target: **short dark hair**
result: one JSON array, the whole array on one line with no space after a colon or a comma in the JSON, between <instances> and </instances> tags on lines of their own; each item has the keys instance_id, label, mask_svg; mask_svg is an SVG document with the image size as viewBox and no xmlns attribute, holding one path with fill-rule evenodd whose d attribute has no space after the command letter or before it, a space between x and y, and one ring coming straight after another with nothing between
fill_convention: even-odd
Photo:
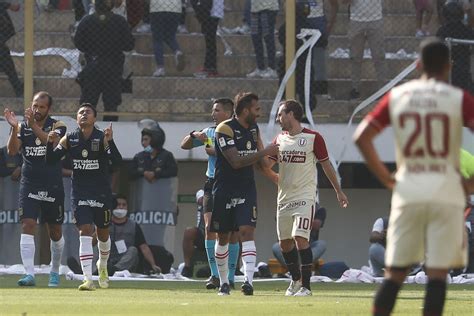
<instances>
[{"instance_id":1,"label":"short dark hair","mask_svg":"<svg viewBox=\"0 0 474 316\"><path fill-rule=\"evenodd\" d=\"M285 110L284 108L285 113L293 112L294 117L297 121L301 122L303 117L303 108L299 102L295 100L291 99L289 100L281 101L280 106L285 105Z\"/></svg>"},{"instance_id":2,"label":"short dark hair","mask_svg":"<svg viewBox=\"0 0 474 316\"><path fill-rule=\"evenodd\" d=\"M48 108L50 108L51 107L53 103L53 99L49 93L45 91L41 91L37 93L36 93L33 98L34 100L37 97L41 99L46 98L47 98L48 102Z\"/></svg>"},{"instance_id":3,"label":"short dark hair","mask_svg":"<svg viewBox=\"0 0 474 316\"><path fill-rule=\"evenodd\" d=\"M447 65L450 61L450 54L448 46L444 42L439 39L434 38L430 38L422 41L420 45L421 57L424 72L431 75L434 74L441 74Z\"/></svg>"},{"instance_id":4,"label":"short dark hair","mask_svg":"<svg viewBox=\"0 0 474 316\"><path fill-rule=\"evenodd\" d=\"M127 196L123 194L119 193L118 192L115 196L115 200L122 199L126 200L128 202Z\"/></svg>"},{"instance_id":5,"label":"short dark hair","mask_svg":"<svg viewBox=\"0 0 474 316\"><path fill-rule=\"evenodd\" d=\"M91 109L93 111L94 115L94 117L97 117L97 111L96 109L92 104L88 103L84 103L80 105L79 108L79 109L83 107L87 107Z\"/></svg>"},{"instance_id":6,"label":"short dark hair","mask_svg":"<svg viewBox=\"0 0 474 316\"><path fill-rule=\"evenodd\" d=\"M235 97L235 102L234 100L235 106L235 111L236 115L240 115L243 111L245 108L249 109L251 105L253 100L259 101L257 100L259 100L258 96L254 93L250 92L239 92Z\"/></svg>"},{"instance_id":7,"label":"short dark hair","mask_svg":"<svg viewBox=\"0 0 474 316\"><path fill-rule=\"evenodd\" d=\"M224 111L232 113L234 110L234 102L229 98L218 98L213 101L213 104L221 104L224 110Z\"/></svg>"}]
</instances>

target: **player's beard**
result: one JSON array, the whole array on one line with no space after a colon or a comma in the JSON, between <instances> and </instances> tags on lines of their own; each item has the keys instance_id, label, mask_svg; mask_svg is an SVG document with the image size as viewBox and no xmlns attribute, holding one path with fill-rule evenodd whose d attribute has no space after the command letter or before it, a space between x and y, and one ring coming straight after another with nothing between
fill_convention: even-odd
<instances>
[{"instance_id":1,"label":"player's beard","mask_svg":"<svg viewBox=\"0 0 474 316\"><path fill-rule=\"evenodd\" d=\"M47 114L43 115L39 112L35 112L37 113L34 113L34 118L36 122L40 122L44 120L46 118Z\"/></svg>"}]
</instances>

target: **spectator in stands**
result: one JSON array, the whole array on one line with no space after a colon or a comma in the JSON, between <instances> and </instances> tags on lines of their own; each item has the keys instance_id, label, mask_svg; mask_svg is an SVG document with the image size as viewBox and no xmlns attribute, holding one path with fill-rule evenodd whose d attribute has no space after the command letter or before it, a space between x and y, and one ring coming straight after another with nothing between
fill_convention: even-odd
<instances>
[{"instance_id":1,"label":"spectator in stands","mask_svg":"<svg viewBox=\"0 0 474 316\"><path fill-rule=\"evenodd\" d=\"M382 84L386 78L385 69L385 59L384 40L383 25L382 0L343 0L343 4L350 4L350 21L348 31L350 46L351 72L352 88L349 95L350 99L356 99L360 98L360 87L362 60L363 62L365 42L368 43L371 53L372 60L375 66L377 81L378 84Z\"/></svg>"},{"instance_id":2,"label":"spectator in stands","mask_svg":"<svg viewBox=\"0 0 474 316\"><path fill-rule=\"evenodd\" d=\"M83 18L79 24L74 38L74 42L77 48L85 54L86 65L80 73L77 79L81 87L81 92L80 103L89 103L96 106L101 93L105 111L117 111L117 107L121 104L122 100L121 96L122 90L122 77L124 61L124 51L131 51L134 47L134 39L130 30L128 24L124 18L111 12L112 6L110 0L95 0L95 6L96 12ZM119 120L116 115L104 115L104 120L113 121Z\"/></svg>"},{"instance_id":3,"label":"spectator in stands","mask_svg":"<svg viewBox=\"0 0 474 316\"><path fill-rule=\"evenodd\" d=\"M310 247L312 252L313 258L313 262L318 262L319 258L323 255L326 250L326 242L323 240L319 240L319 231L324 225L326 218L326 208L322 207L317 202L316 206L317 210L312 223L312 228L310 236ZM281 248L278 242L273 245L272 249L274 257L276 258L281 265L287 267L281 251Z\"/></svg>"},{"instance_id":4,"label":"spectator in stands","mask_svg":"<svg viewBox=\"0 0 474 316\"><path fill-rule=\"evenodd\" d=\"M7 150L7 146L3 146L5 147L0 148L0 177L5 177L10 176L11 180L16 181L20 181L21 171L22 159L21 154L18 153L17 155L13 156L8 155Z\"/></svg>"},{"instance_id":5,"label":"spectator in stands","mask_svg":"<svg viewBox=\"0 0 474 316\"><path fill-rule=\"evenodd\" d=\"M437 0L437 4L438 20L440 25L442 25L446 22L444 17L443 14L443 6L448 3L451 2L455 2L459 4L460 4L463 9L463 23L473 29L474 25L474 21L473 17L472 10L471 0Z\"/></svg>"},{"instance_id":6,"label":"spectator in stands","mask_svg":"<svg viewBox=\"0 0 474 316\"><path fill-rule=\"evenodd\" d=\"M270 79L279 78L276 69L275 31L276 17L279 10L279 0L251 0L251 21L250 25L251 29L251 35L256 57L257 68L246 76L249 78L265 78ZM265 67L264 51L263 40L265 43L265 47L267 54L267 59L268 67Z\"/></svg>"},{"instance_id":7,"label":"spectator in stands","mask_svg":"<svg viewBox=\"0 0 474 316\"><path fill-rule=\"evenodd\" d=\"M449 2L442 7L442 10L445 22L437 31L436 35L442 39L449 38L473 40L474 38L474 31L463 23L463 10L460 3L454 2ZM452 67L451 72L451 82L453 85L474 93L471 70L471 47L468 45L453 43L451 50Z\"/></svg>"},{"instance_id":8,"label":"spectator in stands","mask_svg":"<svg viewBox=\"0 0 474 316\"><path fill-rule=\"evenodd\" d=\"M468 263L464 272L467 273L474 273L474 213L472 204L470 204L467 211L466 212L466 225L468 236Z\"/></svg>"},{"instance_id":9,"label":"spectator in stands","mask_svg":"<svg viewBox=\"0 0 474 316\"><path fill-rule=\"evenodd\" d=\"M152 76L159 77L165 76L164 57L164 43L166 43L170 48L173 51L176 69L180 71L184 70L185 64L184 55L180 48L176 38L177 29L180 19L180 15L182 11L182 4L181 0L150 0L150 19L154 53L156 65L156 69Z\"/></svg>"},{"instance_id":10,"label":"spectator in stands","mask_svg":"<svg viewBox=\"0 0 474 316\"><path fill-rule=\"evenodd\" d=\"M189 33L186 27L186 16L187 0L182 0L182 9L180 17L179 24L177 30L178 33L183 34Z\"/></svg>"},{"instance_id":11,"label":"spectator in stands","mask_svg":"<svg viewBox=\"0 0 474 316\"><path fill-rule=\"evenodd\" d=\"M224 17L224 0L211 0L207 1L197 0L190 0L195 12L196 17L201 25L201 31L204 35L206 51L205 53L204 66L195 76L200 77L214 77L218 75L217 68L217 56L216 33L219 21Z\"/></svg>"},{"instance_id":12,"label":"spectator in stands","mask_svg":"<svg viewBox=\"0 0 474 316\"><path fill-rule=\"evenodd\" d=\"M147 181L151 183L161 178L177 177L177 164L172 153L163 148L163 145L165 141L165 133L155 121L154 124L143 129L141 133L142 134L141 141L144 150L136 154L133 159L130 174L132 178L144 177Z\"/></svg>"},{"instance_id":13,"label":"spectator in stands","mask_svg":"<svg viewBox=\"0 0 474 316\"><path fill-rule=\"evenodd\" d=\"M414 0L414 2L416 13L416 28L417 28L415 36L418 38L431 35L428 29L430 23L434 8L432 0Z\"/></svg>"},{"instance_id":14,"label":"spectator in stands","mask_svg":"<svg viewBox=\"0 0 474 316\"><path fill-rule=\"evenodd\" d=\"M117 271L129 270L130 272L143 273L143 268L139 268L141 254L152 270L144 272L159 274L161 270L160 266L156 263L154 254L146 242L142 229L137 223L127 217L128 211L128 203L125 195L118 195L113 199L112 210L112 219L110 227L110 235L111 243L110 256L108 262L108 272L111 277ZM68 260L68 265L73 272L77 273L81 273L79 264L71 256ZM166 262L166 273L173 262Z\"/></svg>"},{"instance_id":15,"label":"spectator in stands","mask_svg":"<svg viewBox=\"0 0 474 316\"><path fill-rule=\"evenodd\" d=\"M150 17L149 18L150 12L150 0L144 0L144 10L142 20L142 24L138 27L136 31L139 33L149 33L151 32Z\"/></svg>"},{"instance_id":16,"label":"spectator in stands","mask_svg":"<svg viewBox=\"0 0 474 316\"><path fill-rule=\"evenodd\" d=\"M304 11L308 12L303 27L305 28L318 29L322 34L320 38L313 49L312 60L312 70L314 73L314 87L316 95L323 95L328 96L328 86L326 66L326 50L328 43L328 38L334 27L336 21L337 13L339 6L337 0L331 0L327 1L319 0L306 0L301 2L309 7ZM323 6L327 2L327 7Z\"/></svg>"},{"instance_id":17,"label":"spectator in stands","mask_svg":"<svg viewBox=\"0 0 474 316\"><path fill-rule=\"evenodd\" d=\"M378 277L384 277L385 257L386 237L388 225L388 217L382 217L377 219L374 223L370 236L369 240L371 244L369 248L369 264L372 271L372 275Z\"/></svg>"},{"instance_id":18,"label":"spectator in stands","mask_svg":"<svg viewBox=\"0 0 474 316\"><path fill-rule=\"evenodd\" d=\"M11 19L7 11L8 10L16 12L20 10L20 5L15 3L16 4L5 1L0 1L0 71L5 73L7 75L8 79L14 90L16 97L23 97L23 83L19 80L13 60L10 53L10 50L6 43L11 38L15 35L15 29Z\"/></svg>"},{"instance_id":19,"label":"spectator in stands","mask_svg":"<svg viewBox=\"0 0 474 316\"><path fill-rule=\"evenodd\" d=\"M191 260L196 249L205 253L205 247L204 243L205 235L205 223L203 215L203 205L204 191L202 189L196 192L197 216L197 222L195 227L190 227L186 228L184 232L182 244L184 260L184 266L181 274L186 277L193 277L193 268Z\"/></svg>"}]
</instances>

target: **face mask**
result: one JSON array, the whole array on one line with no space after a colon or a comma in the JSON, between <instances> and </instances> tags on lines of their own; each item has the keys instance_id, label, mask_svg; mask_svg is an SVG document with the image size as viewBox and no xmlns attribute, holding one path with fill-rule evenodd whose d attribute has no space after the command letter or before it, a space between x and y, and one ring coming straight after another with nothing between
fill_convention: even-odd
<instances>
[{"instance_id":1,"label":"face mask","mask_svg":"<svg viewBox=\"0 0 474 316\"><path fill-rule=\"evenodd\" d=\"M118 218L124 218L127 214L127 210L125 209L114 209L113 211L113 215Z\"/></svg>"},{"instance_id":2,"label":"face mask","mask_svg":"<svg viewBox=\"0 0 474 316\"><path fill-rule=\"evenodd\" d=\"M150 153L154 150L153 149L149 144L148 146L144 148L144 151Z\"/></svg>"}]
</instances>

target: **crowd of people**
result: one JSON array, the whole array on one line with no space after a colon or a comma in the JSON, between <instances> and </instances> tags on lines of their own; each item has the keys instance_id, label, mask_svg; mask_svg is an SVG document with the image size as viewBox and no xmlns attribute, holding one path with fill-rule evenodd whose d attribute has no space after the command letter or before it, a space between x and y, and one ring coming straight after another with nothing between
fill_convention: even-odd
<instances>
[{"instance_id":1,"label":"crowd of people","mask_svg":"<svg viewBox=\"0 0 474 316\"><path fill-rule=\"evenodd\" d=\"M225 71L219 71L217 53L217 34L224 34L223 28L219 29L219 24L225 17L226 6L223 0L174 0L170 1L156 0L133 1L115 0L73 0L72 4L76 21L72 28L75 46L84 54L85 61L77 80L81 87L81 101L96 105L101 94L106 112L116 112L122 101L121 94L131 92L133 71L129 53L134 49L134 37L132 32L150 31L155 64L155 70L151 76L162 77L167 75L164 56L165 44L172 50L176 71L184 71L186 64L186 55L190 53L182 49L177 39L177 34L188 32L186 26L190 24L189 12L193 11L204 35L205 51L202 66L193 74L200 79L225 75ZM361 92L361 79L365 42L370 49L375 69L376 89L388 81L384 27L383 0L302 0L296 2L296 33L305 28L320 30L321 36L312 51L311 90L309 94L310 109L315 109L317 102L316 97L330 98L327 62L327 48L336 24L341 23L341 13L349 12L347 35L351 64L350 78L351 86L347 94L348 99L357 100L364 96ZM277 17L281 15L286 4L278 0L245 0L242 15L242 33L250 35L254 50L256 68L247 74L247 78L282 79L285 72L285 23L278 24ZM415 0L413 10L416 14L416 31L413 35L420 38L434 34L442 38L472 39L472 8L469 0ZM16 95L22 96L23 83L19 80L6 43L14 34L7 10L18 11L19 5L1 1L0 12L4 17L0 30L4 65L0 67L8 76ZM458 45L453 51L454 66L452 82L458 87L472 89L471 71L469 65L469 46ZM296 73L297 98L302 104L306 104L304 86L306 53L298 57ZM44 5L47 12L58 9L59 1L55 0ZM438 14L439 29L433 32L434 26L431 17L436 10ZM278 55L275 40L276 33L282 48L282 56ZM118 120L116 115L106 115L106 120ZM296 40L297 48L302 44L302 40Z\"/></svg>"}]
</instances>

